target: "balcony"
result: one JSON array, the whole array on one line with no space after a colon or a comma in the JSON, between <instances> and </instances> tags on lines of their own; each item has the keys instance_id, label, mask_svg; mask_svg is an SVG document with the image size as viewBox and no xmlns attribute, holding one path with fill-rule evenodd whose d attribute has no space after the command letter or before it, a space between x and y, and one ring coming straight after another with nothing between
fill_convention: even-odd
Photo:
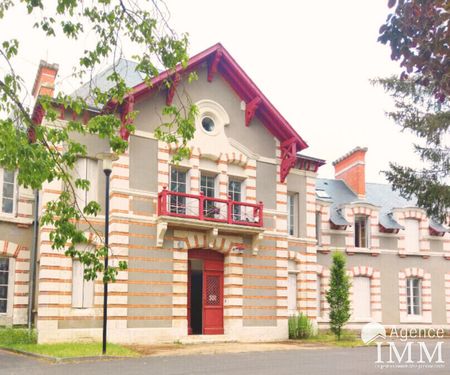
<instances>
[{"instance_id":1,"label":"balcony","mask_svg":"<svg viewBox=\"0 0 450 375\"><path fill-rule=\"evenodd\" d=\"M222 199L204 196L202 192L199 195L170 191L165 188L158 194L158 246L162 246L164 235L168 225L182 227L188 227L201 230L206 230L216 237L219 231L225 233L239 233L253 236L253 244L256 245L262 237L263 227L263 203L251 203L235 201L231 199Z\"/></svg>"}]
</instances>

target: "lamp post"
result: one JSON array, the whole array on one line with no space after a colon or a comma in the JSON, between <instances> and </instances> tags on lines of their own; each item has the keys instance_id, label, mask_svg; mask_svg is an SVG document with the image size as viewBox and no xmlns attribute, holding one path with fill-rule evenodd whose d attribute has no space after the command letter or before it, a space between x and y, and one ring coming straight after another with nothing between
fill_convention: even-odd
<instances>
[{"instance_id":1,"label":"lamp post","mask_svg":"<svg viewBox=\"0 0 450 375\"><path fill-rule=\"evenodd\" d=\"M106 179L105 198L105 243L106 253L104 259L104 273L106 273L108 269L109 238L109 206L110 177L112 170L112 161L118 160L118 156L113 153L100 153L96 155L98 159L102 160L102 167L105 174ZM108 282L104 280L104 289L103 312L103 321L102 344L102 354L105 355L106 353L107 331L107 314L108 292Z\"/></svg>"}]
</instances>

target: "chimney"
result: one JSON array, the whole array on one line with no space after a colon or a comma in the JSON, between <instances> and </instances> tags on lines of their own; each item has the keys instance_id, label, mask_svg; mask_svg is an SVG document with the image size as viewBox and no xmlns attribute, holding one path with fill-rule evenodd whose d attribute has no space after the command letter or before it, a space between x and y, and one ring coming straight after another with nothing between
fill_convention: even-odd
<instances>
[{"instance_id":1,"label":"chimney","mask_svg":"<svg viewBox=\"0 0 450 375\"><path fill-rule=\"evenodd\" d=\"M345 181L347 184L359 198L365 198L365 155L367 151L367 148L356 147L356 148L346 154L333 162L335 169L335 178Z\"/></svg>"},{"instance_id":2,"label":"chimney","mask_svg":"<svg viewBox=\"0 0 450 375\"><path fill-rule=\"evenodd\" d=\"M59 67L57 64L50 64L45 61L41 60L39 66L32 91L32 95L36 98L41 95L47 95L53 97L55 89L55 83L56 77Z\"/></svg>"}]
</instances>

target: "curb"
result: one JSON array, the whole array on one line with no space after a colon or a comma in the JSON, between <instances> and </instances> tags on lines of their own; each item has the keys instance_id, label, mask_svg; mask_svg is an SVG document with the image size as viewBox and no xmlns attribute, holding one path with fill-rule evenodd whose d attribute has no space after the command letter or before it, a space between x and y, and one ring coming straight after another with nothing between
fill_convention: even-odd
<instances>
[{"instance_id":1,"label":"curb","mask_svg":"<svg viewBox=\"0 0 450 375\"><path fill-rule=\"evenodd\" d=\"M105 360L123 359L138 358L136 357L112 356L104 355L106 356L95 356L73 357L56 357L30 352L24 351L17 349L10 348L4 347L0 347L1 351L9 352L26 356L38 359L49 361L55 363L60 363L77 362Z\"/></svg>"}]
</instances>

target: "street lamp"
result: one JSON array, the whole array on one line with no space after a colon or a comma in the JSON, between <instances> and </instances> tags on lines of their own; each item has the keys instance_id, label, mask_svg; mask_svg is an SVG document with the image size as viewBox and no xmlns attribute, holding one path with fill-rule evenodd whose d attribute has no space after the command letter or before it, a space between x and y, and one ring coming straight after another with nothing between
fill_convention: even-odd
<instances>
[{"instance_id":1,"label":"street lamp","mask_svg":"<svg viewBox=\"0 0 450 375\"><path fill-rule=\"evenodd\" d=\"M102 167L106 177L105 202L105 243L106 253L104 259L104 273L106 273L108 269L109 238L109 204L110 200L109 196L110 186L110 177L112 170L112 162L118 160L118 156L113 153L108 153L106 152L97 154L97 158L102 161ZM107 313L108 291L108 282L104 280L104 290L103 313L103 329L102 350L102 354L105 355L106 353L107 331Z\"/></svg>"}]
</instances>

